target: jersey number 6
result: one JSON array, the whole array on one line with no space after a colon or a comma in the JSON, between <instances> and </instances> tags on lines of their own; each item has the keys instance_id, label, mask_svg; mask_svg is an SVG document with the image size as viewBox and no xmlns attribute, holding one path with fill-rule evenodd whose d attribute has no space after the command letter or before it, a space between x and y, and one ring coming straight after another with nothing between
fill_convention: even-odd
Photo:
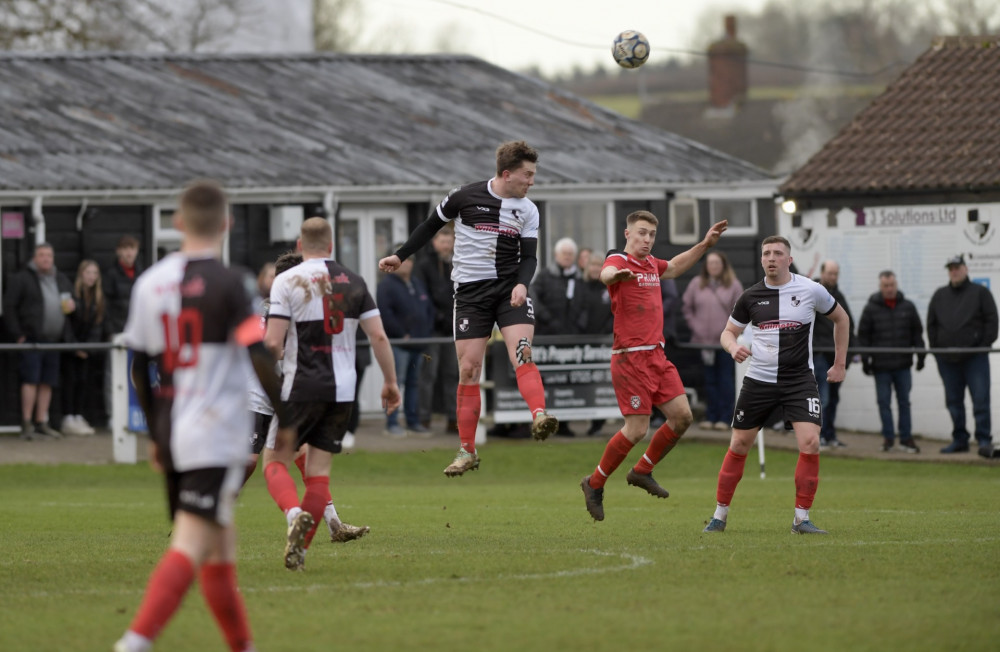
<instances>
[{"instance_id":1,"label":"jersey number 6","mask_svg":"<svg viewBox=\"0 0 1000 652\"><path fill-rule=\"evenodd\" d=\"M336 294L327 294L323 295L323 303L324 330L326 334L331 335L339 334L343 331L344 323L344 311L339 307L343 299L343 293Z\"/></svg>"}]
</instances>

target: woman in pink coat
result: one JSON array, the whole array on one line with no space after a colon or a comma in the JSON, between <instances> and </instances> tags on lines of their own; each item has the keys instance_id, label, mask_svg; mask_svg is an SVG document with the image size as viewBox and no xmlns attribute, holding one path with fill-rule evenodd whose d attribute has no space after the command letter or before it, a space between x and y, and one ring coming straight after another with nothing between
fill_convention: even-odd
<instances>
[{"instance_id":1,"label":"woman in pink coat","mask_svg":"<svg viewBox=\"0 0 1000 652\"><path fill-rule=\"evenodd\" d=\"M724 253L720 251L712 251L707 255L699 276L690 282L683 296L682 312L692 333L691 343L718 346L720 335L726 326L730 314L737 299L744 291ZM706 404L705 420L698 425L703 428L728 429L731 424L735 400L735 369L733 360L726 352L718 348L701 350L704 367L704 400Z\"/></svg>"}]
</instances>

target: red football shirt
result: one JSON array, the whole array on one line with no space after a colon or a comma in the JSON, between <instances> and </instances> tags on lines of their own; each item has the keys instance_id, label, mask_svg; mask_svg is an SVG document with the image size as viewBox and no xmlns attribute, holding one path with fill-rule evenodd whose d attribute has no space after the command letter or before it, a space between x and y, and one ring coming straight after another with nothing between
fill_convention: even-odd
<instances>
[{"instance_id":1,"label":"red football shirt","mask_svg":"<svg viewBox=\"0 0 1000 652\"><path fill-rule=\"evenodd\" d=\"M603 266L631 270L638 277L608 286L614 320L614 349L620 349L663 344L663 315L660 276L668 267L668 262L649 255L642 261L622 251L609 253Z\"/></svg>"}]
</instances>

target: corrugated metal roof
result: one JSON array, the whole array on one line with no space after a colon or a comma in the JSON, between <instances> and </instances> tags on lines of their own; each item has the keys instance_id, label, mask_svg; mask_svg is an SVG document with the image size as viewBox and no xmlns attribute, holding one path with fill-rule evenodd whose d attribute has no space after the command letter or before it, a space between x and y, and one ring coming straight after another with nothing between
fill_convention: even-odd
<instances>
[{"instance_id":1,"label":"corrugated metal roof","mask_svg":"<svg viewBox=\"0 0 1000 652\"><path fill-rule=\"evenodd\" d=\"M1000 36L984 37L947 37L939 39L890 86L801 168L792 174L780 188L782 194L796 196L884 192L979 191L1000 189Z\"/></svg>"},{"instance_id":2,"label":"corrugated metal roof","mask_svg":"<svg viewBox=\"0 0 1000 652\"><path fill-rule=\"evenodd\" d=\"M505 140L524 139L540 151L538 185L661 182L673 184L726 183L769 179L770 175L751 164L670 133L624 117L542 82L466 56L308 55L9 54L0 54L0 190L117 190L177 188L195 176L212 176L231 188L321 186L450 185L490 175L495 147Z\"/></svg>"}]
</instances>

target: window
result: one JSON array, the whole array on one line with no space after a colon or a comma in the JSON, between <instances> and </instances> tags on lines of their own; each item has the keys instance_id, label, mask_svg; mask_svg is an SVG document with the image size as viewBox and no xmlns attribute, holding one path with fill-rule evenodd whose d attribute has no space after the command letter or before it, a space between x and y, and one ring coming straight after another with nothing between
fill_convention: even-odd
<instances>
[{"instance_id":1,"label":"window","mask_svg":"<svg viewBox=\"0 0 1000 652\"><path fill-rule=\"evenodd\" d=\"M550 261L555 242L566 237L572 238L579 249L588 248L603 255L611 246L609 242L609 203L605 201L581 202L563 202L552 201L544 203L545 222L542 227L542 234L546 240L539 243L540 250L544 245L544 251L539 251L539 261Z\"/></svg>"},{"instance_id":2,"label":"window","mask_svg":"<svg viewBox=\"0 0 1000 652\"><path fill-rule=\"evenodd\" d=\"M712 223L728 219L728 232L733 235L755 235L757 231L757 222L756 203L749 199L712 199L711 203Z\"/></svg>"},{"instance_id":3,"label":"window","mask_svg":"<svg viewBox=\"0 0 1000 652\"><path fill-rule=\"evenodd\" d=\"M672 244L695 244L703 237L700 233L698 207L696 200L686 197L677 197L670 202L669 217L669 239Z\"/></svg>"}]
</instances>

